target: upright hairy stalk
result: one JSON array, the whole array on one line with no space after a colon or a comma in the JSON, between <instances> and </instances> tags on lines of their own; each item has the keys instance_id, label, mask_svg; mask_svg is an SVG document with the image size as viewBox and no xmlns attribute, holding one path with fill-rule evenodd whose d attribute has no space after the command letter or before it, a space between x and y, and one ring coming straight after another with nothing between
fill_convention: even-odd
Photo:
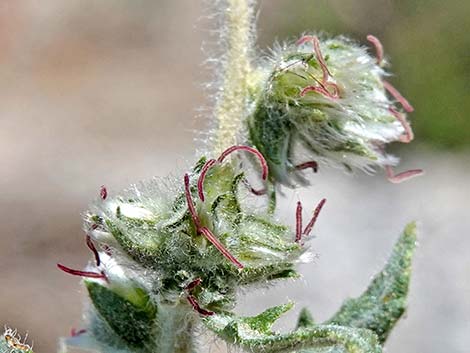
<instances>
[{"instance_id":1,"label":"upright hairy stalk","mask_svg":"<svg viewBox=\"0 0 470 353\"><path fill-rule=\"evenodd\" d=\"M213 149L214 154L219 154L228 147L237 143L237 134L241 131L245 115L248 94L252 69L250 61L251 57L254 37L253 30L253 8L251 0L224 0L227 4L225 16L226 29L225 36L226 53L223 64L223 83L218 94L215 110L215 116L217 124Z\"/></svg>"}]
</instances>

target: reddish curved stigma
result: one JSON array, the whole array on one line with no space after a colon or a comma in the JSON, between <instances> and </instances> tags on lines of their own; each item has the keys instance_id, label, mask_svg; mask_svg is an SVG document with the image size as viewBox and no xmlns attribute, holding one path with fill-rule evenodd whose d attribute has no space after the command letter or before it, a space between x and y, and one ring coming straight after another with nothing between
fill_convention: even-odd
<instances>
[{"instance_id":1,"label":"reddish curved stigma","mask_svg":"<svg viewBox=\"0 0 470 353\"><path fill-rule=\"evenodd\" d=\"M322 71L322 78L321 82L318 82L320 86L308 86L303 89L300 94L302 96L309 92L313 91L321 94L329 98L334 99L339 98L339 88L337 84L328 80L332 76L328 68L325 60L323 56L320 48L320 44L319 40L317 36L304 36L297 41L297 45L303 44L309 41L312 42L315 55ZM331 87L331 90L328 88Z\"/></svg>"},{"instance_id":2,"label":"reddish curved stigma","mask_svg":"<svg viewBox=\"0 0 470 353\"><path fill-rule=\"evenodd\" d=\"M296 215L296 235L295 242L300 242L302 235L302 205L300 201L297 202Z\"/></svg>"},{"instance_id":3,"label":"reddish curved stigma","mask_svg":"<svg viewBox=\"0 0 470 353\"><path fill-rule=\"evenodd\" d=\"M396 184L424 174L424 171L421 169L414 169L399 173L400 174L394 174L393 168L390 166L385 166L386 173L387 175L387 179L391 182Z\"/></svg>"},{"instance_id":4,"label":"reddish curved stigma","mask_svg":"<svg viewBox=\"0 0 470 353\"><path fill-rule=\"evenodd\" d=\"M195 288L201 284L202 280L201 278L196 278L196 279L189 283L185 288L188 292L190 292Z\"/></svg>"},{"instance_id":5,"label":"reddish curved stigma","mask_svg":"<svg viewBox=\"0 0 470 353\"><path fill-rule=\"evenodd\" d=\"M242 145L238 145L227 148L225 151L224 150L217 160L217 162L222 163L227 156L234 152L239 150L246 151L256 156L260 162L262 170L262 179L266 181L268 174L268 166L266 161L263 155L256 149L248 146Z\"/></svg>"},{"instance_id":6,"label":"reddish curved stigma","mask_svg":"<svg viewBox=\"0 0 470 353\"><path fill-rule=\"evenodd\" d=\"M59 263L58 262L57 266L59 269L67 273L72 275L90 278L98 278L102 279L107 280L107 277L103 271L100 273L89 271L84 271L72 269L63 265Z\"/></svg>"},{"instance_id":7,"label":"reddish curved stigma","mask_svg":"<svg viewBox=\"0 0 470 353\"><path fill-rule=\"evenodd\" d=\"M214 312L201 308L196 299L193 295L188 295L187 298L188 302L189 302L195 311L204 316L209 316L214 315Z\"/></svg>"},{"instance_id":8,"label":"reddish curved stigma","mask_svg":"<svg viewBox=\"0 0 470 353\"><path fill-rule=\"evenodd\" d=\"M194 206L191 195L189 182L189 175L186 173L184 176L185 195L189 211L195 225L198 231L201 227L201 223Z\"/></svg>"},{"instance_id":9,"label":"reddish curved stigma","mask_svg":"<svg viewBox=\"0 0 470 353\"><path fill-rule=\"evenodd\" d=\"M205 199L203 190L203 186L206 175L210 168L216 164L216 160L214 159L210 159L205 163L201 170L201 172L197 182L198 193L200 200L204 202Z\"/></svg>"},{"instance_id":10,"label":"reddish curved stigma","mask_svg":"<svg viewBox=\"0 0 470 353\"><path fill-rule=\"evenodd\" d=\"M383 53L384 53L382 44L378 38L372 35L369 35L366 37L368 41L374 45L376 53L377 63L380 66L382 64L383 58Z\"/></svg>"},{"instance_id":11,"label":"reddish curved stigma","mask_svg":"<svg viewBox=\"0 0 470 353\"><path fill-rule=\"evenodd\" d=\"M87 330L85 329L76 330L75 328L72 328L70 332L70 334L73 338L74 337L78 336L87 332Z\"/></svg>"},{"instance_id":12,"label":"reddish curved stigma","mask_svg":"<svg viewBox=\"0 0 470 353\"><path fill-rule=\"evenodd\" d=\"M302 234L308 236L312 230L321 211L323 207L326 202L326 200L324 197L319 203L315 209L313 213L312 219L310 221L305 228Z\"/></svg>"},{"instance_id":13,"label":"reddish curved stigma","mask_svg":"<svg viewBox=\"0 0 470 353\"><path fill-rule=\"evenodd\" d=\"M193 202L190 190L189 179L189 175L186 173L184 176L185 196L190 214L197 229L197 232L202 234L229 260L236 265L239 269L243 269L244 267L224 246L207 227L203 227L200 220L195 208Z\"/></svg>"},{"instance_id":14,"label":"reddish curved stigma","mask_svg":"<svg viewBox=\"0 0 470 353\"><path fill-rule=\"evenodd\" d=\"M98 251L97 250L90 236L90 235L87 234L86 237L86 243L88 247L93 253L95 258L96 264L96 266L100 266L101 262Z\"/></svg>"},{"instance_id":15,"label":"reddish curved stigma","mask_svg":"<svg viewBox=\"0 0 470 353\"><path fill-rule=\"evenodd\" d=\"M207 227L203 227L199 229L199 232L203 234L223 255L240 269L244 268L243 264L240 263L224 246Z\"/></svg>"},{"instance_id":16,"label":"reddish curved stigma","mask_svg":"<svg viewBox=\"0 0 470 353\"><path fill-rule=\"evenodd\" d=\"M310 168L316 173L318 172L318 163L315 161L309 161L304 163L303 163L296 166L295 167L296 170L302 170Z\"/></svg>"},{"instance_id":17,"label":"reddish curved stigma","mask_svg":"<svg viewBox=\"0 0 470 353\"><path fill-rule=\"evenodd\" d=\"M390 107L389 110L396 118L401 124L403 126L404 130L404 135L400 136L399 139L400 142L407 143L411 142L414 138L414 135L412 130L411 127L403 114L396 110L392 107Z\"/></svg>"},{"instance_id":18,"label":"reddish curved stigma","mask_svg":"<svg viewBox=\"0 0 470 353\"><path fill-rule=\"evenodd\" d=\"M100 197L103 201L104 200L106 199L108 194L107 189L103 184L100 188Z\"/></svg>"},{"instance_id":19,"label":"reddish curved stigma","mask_svg":"<svg viewBox=\"0 0 470 353\"><path fill-rule=\"evenodd\" d=\"M400 103L407 112L412 112L415 110L414 109L408 101L401 95L399 91L388 82L384 80L383 79L383 84L385 89Z\"/></svg>"}]
</instances>

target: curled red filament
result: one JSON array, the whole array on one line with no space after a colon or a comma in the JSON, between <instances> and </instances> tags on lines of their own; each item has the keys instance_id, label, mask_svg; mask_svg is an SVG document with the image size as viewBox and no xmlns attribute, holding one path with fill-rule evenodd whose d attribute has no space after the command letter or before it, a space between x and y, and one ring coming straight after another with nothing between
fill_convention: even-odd
<instances>
[{"instance_id":1,"label":"curled red filament","mask_svg":"<svg viewBox=\"0 0 470 353\"><path fill-rule=\"evenodd\" d=\"M215 236L209 229L205 227L201 227L199 230L200 234L201 233L218 249L223 255L240 269L244 268L243 264L240 263L224 246Z\"/></svg>"},{"instance_id":2,"label":"curled red filament","mask_svg":"<svg viewBox=\"0 0 470 353\"><path fill-rule=\"evenodd\" d=\"M102 272L100 273L89 271L84 271L72 269L63 265L59 263L57 266L59 269L67 273L72 275L90 278L98 278L102 279L107 280L107 276L105 275L104 271L100 271Z\"/></svg>"},{"instance_id":3,"label":"curled red filament","mask_svg":"<svg viewBox=\"0 0 470 353\"><path fill-rule=\"evenodd\" d=\"M313 91L321 94L327 97L332 99L336 99L339 98L339 91L337 85L333 83L328 83L332 88L333 86L333 93L328 90L323 84L320 84L320 86L308 86L302 89L301 93L300 91L300 96L302 97L306 95L309 92Z\"/></svg>"},{"instance_id":4,"label":"curled red filament","mask_svg":"<svg viewBox=\"0 0 470 353\"><path fill-rule=\"evenodd\" d=\"M222 163L225 158L232 153L236 151L241 150L246 151L256 156L260 162L262 169L262 179L266 181L268 174L268 166L266 161L263 155L256 149L248 146L242 145L237 145L228 148L224 151L222 153L217 160L217 162Z\"/></svg>"},{"instance_id":5,"label":"curled red filament","mask_svg":"<svg viewBox=\"0 0 470 353\"><path fill-rule=\"evenodd\" d=\"M222 163L223 161L228 155L237 150L242 150L247 151L255 155L259 160L261 164L262 170L262 179L265 180L267 179L268 171L268 166L266 161L263 155L257 150L249 146L237 145L238 146L233 146L227 149L221 154L217 160L211 159L207 161L202 168L197 183L198 195L201 201L205 202L205 198L203 189L204 181L209 170L211 168L218 163ZM263 189L258 191L250 187L252 192L256 195L264 195L267 191Z\"/></svg>"},{"instance_id":6,"label":"curled red filament","mask_svg":"<svg viewBox=\"0 0 470 353\"><path fill-rule=\"evenodd\" d=\"M205 199L203 190L203 186L206 175L210 168L215 164L216 164L216 160L215 159L211 159L207 161L206 162L202 168L198 179L197 184L198 193L200 200L204 202Z\"/></svg>"},{"instance_id":7,"label":"curled red filament","mask_svg":"<svg viewBox=\"0 0 470 353\"><path fill-rule=\"evenodd\" d=\"M331 74L328 69L325 61L321 52L319 40L317 36L313 36L311 40L312 40L315 54L320 65L323 73L323 83L327 83L329 76L331 76Z\"/></svg>"},{"instance_id":8,"label":"curled red filament","mask_svg":"<svg viewBox=\"0 0 470 353\"><path fill-rule=\"evenodd\" d=\"M88 247L93 253L95 258L96 264L96 266L100 266L101 262L98 251L97 250L90 236L90 235L87 234L86 237L86 243Z\"/></svg>"},{"instance_id":9,"label":"curled red filament","mask_svg":"<svg viewBox=\"0 0 470 353\"><path fill-rule=\"evenodd\" d=\"M334 99L339 98L339 88L337 84L329 81L329 78L332 76L328 68L325 60L323 56L320 48L320 44L319 40L317 36L303 36L297 41L297 45L305 44L303 43L310 41L312 42L315 55L322 71L322 78L321 82L318 82L320 86L308 86L301 91L300 95L303 96L307 93L313 91L321 94L329 98ZM332 87L330 92L329 87Z\"/></svg>"},{"instance_id":10,"label":"curled red filament","mask_svg":"<svg viewBox=\"0 0 470 353\"><path fill-rule=\"evenodd\" d=\"M85 329L76 330L75 328L72 328L70 332L70 334L73 338L74 337L78 336L87 332L87 330Z\"/></svg>"},{"instance_id":11,"label":"curled red filament","mask_svg":"<svg viewBox=\"0 0 470 353\"><path fill-rule=\"evenodd\" d=\"M185 195L189 211L195 225L198 231L201 227L201 223L198 215L196 211L192 200L189 183L190 183L189 179L189 175L186 173L184 176Z\"/></svg>"},{"instance_id":12,"label":"curled red filament","mask_svg":"<svg viewBox=\"0 0 470 353\"><path fill-rule=\"evenodd\" d=\"M310 168L316 173L318 172L318 163L315 161L309 161L304 163L303 163L296 166L295 167L296 170L302 170Z\"/></svg>"},{"instance_id":13,"label":"curled red filament","mask_svg":"<svg viewBox=\"0 0 470 353\"><path fill-rule=\"evenodd\" d=\"M100 197L103 201L104 200L106 199L108 194L107 191L107 189L103 184L100 188Z\"/></svg>"},{"instance_id":14,"label":"curled red filament","mask_svg":"<svg viewBox=\"0 0 470 353\"><path fill-rule=\"evenodd\" d=\"M190 190L189 179L189 175L186 173L184 176L185 196L190 214L197 229L197 232L202 234L229 260L236 265L239 269L243 269L244 266L233 256L215 236L207 227L203 227L194 206Z\"/></svg>"},{"instance_id":15,"label":"curled red filament","mask_svg":"<svg viewBox=\"0 0 470 353\"><path fill-rule=\"evenodd\" d=\"M320 65L323 75L323 83L327 82L329 76L331 76L331 75L328 69L325 61L321 52L319 40L317 36L312 36L309 35L301 37L297 42L296 45L301 45L307 42L312 42L315 55Z\"/></svg>"},{"instance_id":16,"label":"curled red filament","mask_svg":"<svg viewBox=\"0 0 470 353\"><path fill-rule=\"evenodd\" d=\"M305 228L302 234L308 236L312 230L321 211L323 207L326 202L326 200L327 199L323 198L316 207L313 213L312 219L310 221Z\"/></svg>"},{"instance_id":17,"label":"curled red filament","mask_svg":"<svg viewBox=\"0 0 470 353\"><path fill-rule=\"evenodd\" d=\"M184 289L190 292L195 288L201 284L202 280L201 278L196 278L196 279L189 283Z\"/></svg>"},{"instance_id":18,"label":"curled red filament","mask_svg":"<svg viewBox=\"0 0 470 353\"><path fill-rule=\"evenodd\" d=\"M384 80L383 79L383 84L385 89L400 103L407 112L412 112L415 110L414 109L408 101L401 95L399 91L388 82Z\"/></svg>"},{"instance_id":19,"label":"curled red filament","mask_svg":"<svg viewBox=\"0 0 470 353\"><path fill-rule=\"evenodd\" d=\"M399 141L404 143L408 143L412 141L414 139L414 135L412 130L409 124L404 115L399 112L392 107L390 107L389 110L396 118L401 124L403 126L404 130L404 135L399 136Z\"/></svg>"},{"instance_id":20,"label":"curled red filament","mask_svg":"<svg viewBox=\"0 0 470 353\"><path fill-rule=\"evenodd\" d=\"M368 41L374 45L376 53L377 63L380 66L383 60L383 53L384 53L382 44L378 38L372 35L369 35L366 37Z\"/></svg>"},{"instance_id":21,"label":"curled red filament","mask_svg":"<svg viewBox=\"0 0 470 353\"><path fill-rule=\"evenodd\" d=\"M295 242L299 242L301 240L302 234L302 205L300 201L297 202L296 213L296 235Z\"/></svg>"},{"instance_id":22,"label":"curled red filament","mask_svg":"<svg viewBox=\"0 0 470 353\"><path fill-rule=\"evenodd\" d=\"M400 174L394 174L393 168L390 166L385 166L386 173L387 175L387 179L391 182L396 184L424 174L424 171L421 169L414 169L399 173Z\"/></svg>"},{"instance_id":23,"label":"curled red filament","mask_svg":"<svg viewBox=\"0 0 470 353\"><path fill-rule=\"evenodd\" d=\"M201 308L196 299L193 295L188 295L187 298L188 302L189 302L195 311L204 316L209 316L214 315L214 312Z\"/></svg>"}]
</instances>

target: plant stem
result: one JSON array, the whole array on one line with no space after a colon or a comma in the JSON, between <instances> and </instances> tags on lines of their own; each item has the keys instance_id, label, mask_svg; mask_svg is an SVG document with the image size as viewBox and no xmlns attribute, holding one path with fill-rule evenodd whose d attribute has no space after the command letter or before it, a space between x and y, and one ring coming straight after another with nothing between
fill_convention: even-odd
<instances>
[{"instance_id":1,"label":"plant stem","mask_svg":"<svg viewBox=\"0 0 470 353\"><path fill-rule=\"evenodd\" d=\"M224 59L223 76L223 85L217 98L215 113L217 124L213 149L215 154L218 154L228 147L237 144L237 134L241 131L242 123L245 113L246 102L248 95L250 74L252 70L250 62L252 47L253 35L252 31L253 17L253 9L251 0L226 0L227 5L225 17L226 29L226 38L227 52Z\"/></svg>"},{"instance_id":2,"label":"plant stem","mask_svg":"<svg viewBox=\"0 0 470 353\"><path fill-rule=\"evenodd\" d=\"M190 311L188 314L188 308L184 305L171 306L165 305L160 305L158 316L160 331L160 335L157 341L158 353L195 353L194 342L194 317Z\"/></svg>"}]
</instances>

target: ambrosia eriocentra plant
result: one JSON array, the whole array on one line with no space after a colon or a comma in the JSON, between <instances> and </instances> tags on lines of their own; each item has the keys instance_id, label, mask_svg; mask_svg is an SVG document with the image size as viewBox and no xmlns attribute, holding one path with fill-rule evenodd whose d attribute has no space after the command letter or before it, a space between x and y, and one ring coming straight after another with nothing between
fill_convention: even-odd
<instances>
[{"instance_id":1,"label":"ambrosia eriocentra plant","mask_svg":"<svg viewBox=\"0 0 470 353\"><path fill-rule=\"evenodd\" d=\"M395 175L391 169L398 161L384 152L385 145L393 141L410 142L413 136L405 115L412 107L384 78L382 46L374 36L368 36L378 52L375 59L364 48L343 37L329 38L307 35L291 45L285 45L262 65L258 64L253 51L253 4L247 0L227 0L223 2L227 27L224 35L227 52L222 60L223 77L214 110L217 126L209 142L208 152L187 172L178 177L158 179L136 185L115 196L102 186L99 197L86 212L84 227L86 244L93 254L93 260L84 270L76 270L58 263L59 268L69 274L83 277L91 302L86 311L86 329L72 330L71 336L60 341L62 352L72 346L99 352L142 353L186 353L204 350L197 347L196 332L206 329L232 345L251 352L320 352L379 353L389 333L404 311L410 275L411 259L416 239L414 223L409 224L399 239L387 264L360 297L346 301L336 314L324 323L315 323L307 309L301 311L296 330L286 333L275 333L271 327L278 318L294 305L289 303L271 308L253 317L240 317L234 312L237 290L243 286L299 277L295 264L308 260L311 252L308 239L326 199L320 201L306 225L303 221L303 210L300 200L295 211L296 227L292 230L278 221L273 214L276 191L280 185L294 187L307 182L301 170L308 168L315 170L323 163L370 171L377 167L385 168L391 181L398 182L422 172L414 170ZM261 204L251 201L259 198L266 201Z\"/></svg>"}]
</instances>

